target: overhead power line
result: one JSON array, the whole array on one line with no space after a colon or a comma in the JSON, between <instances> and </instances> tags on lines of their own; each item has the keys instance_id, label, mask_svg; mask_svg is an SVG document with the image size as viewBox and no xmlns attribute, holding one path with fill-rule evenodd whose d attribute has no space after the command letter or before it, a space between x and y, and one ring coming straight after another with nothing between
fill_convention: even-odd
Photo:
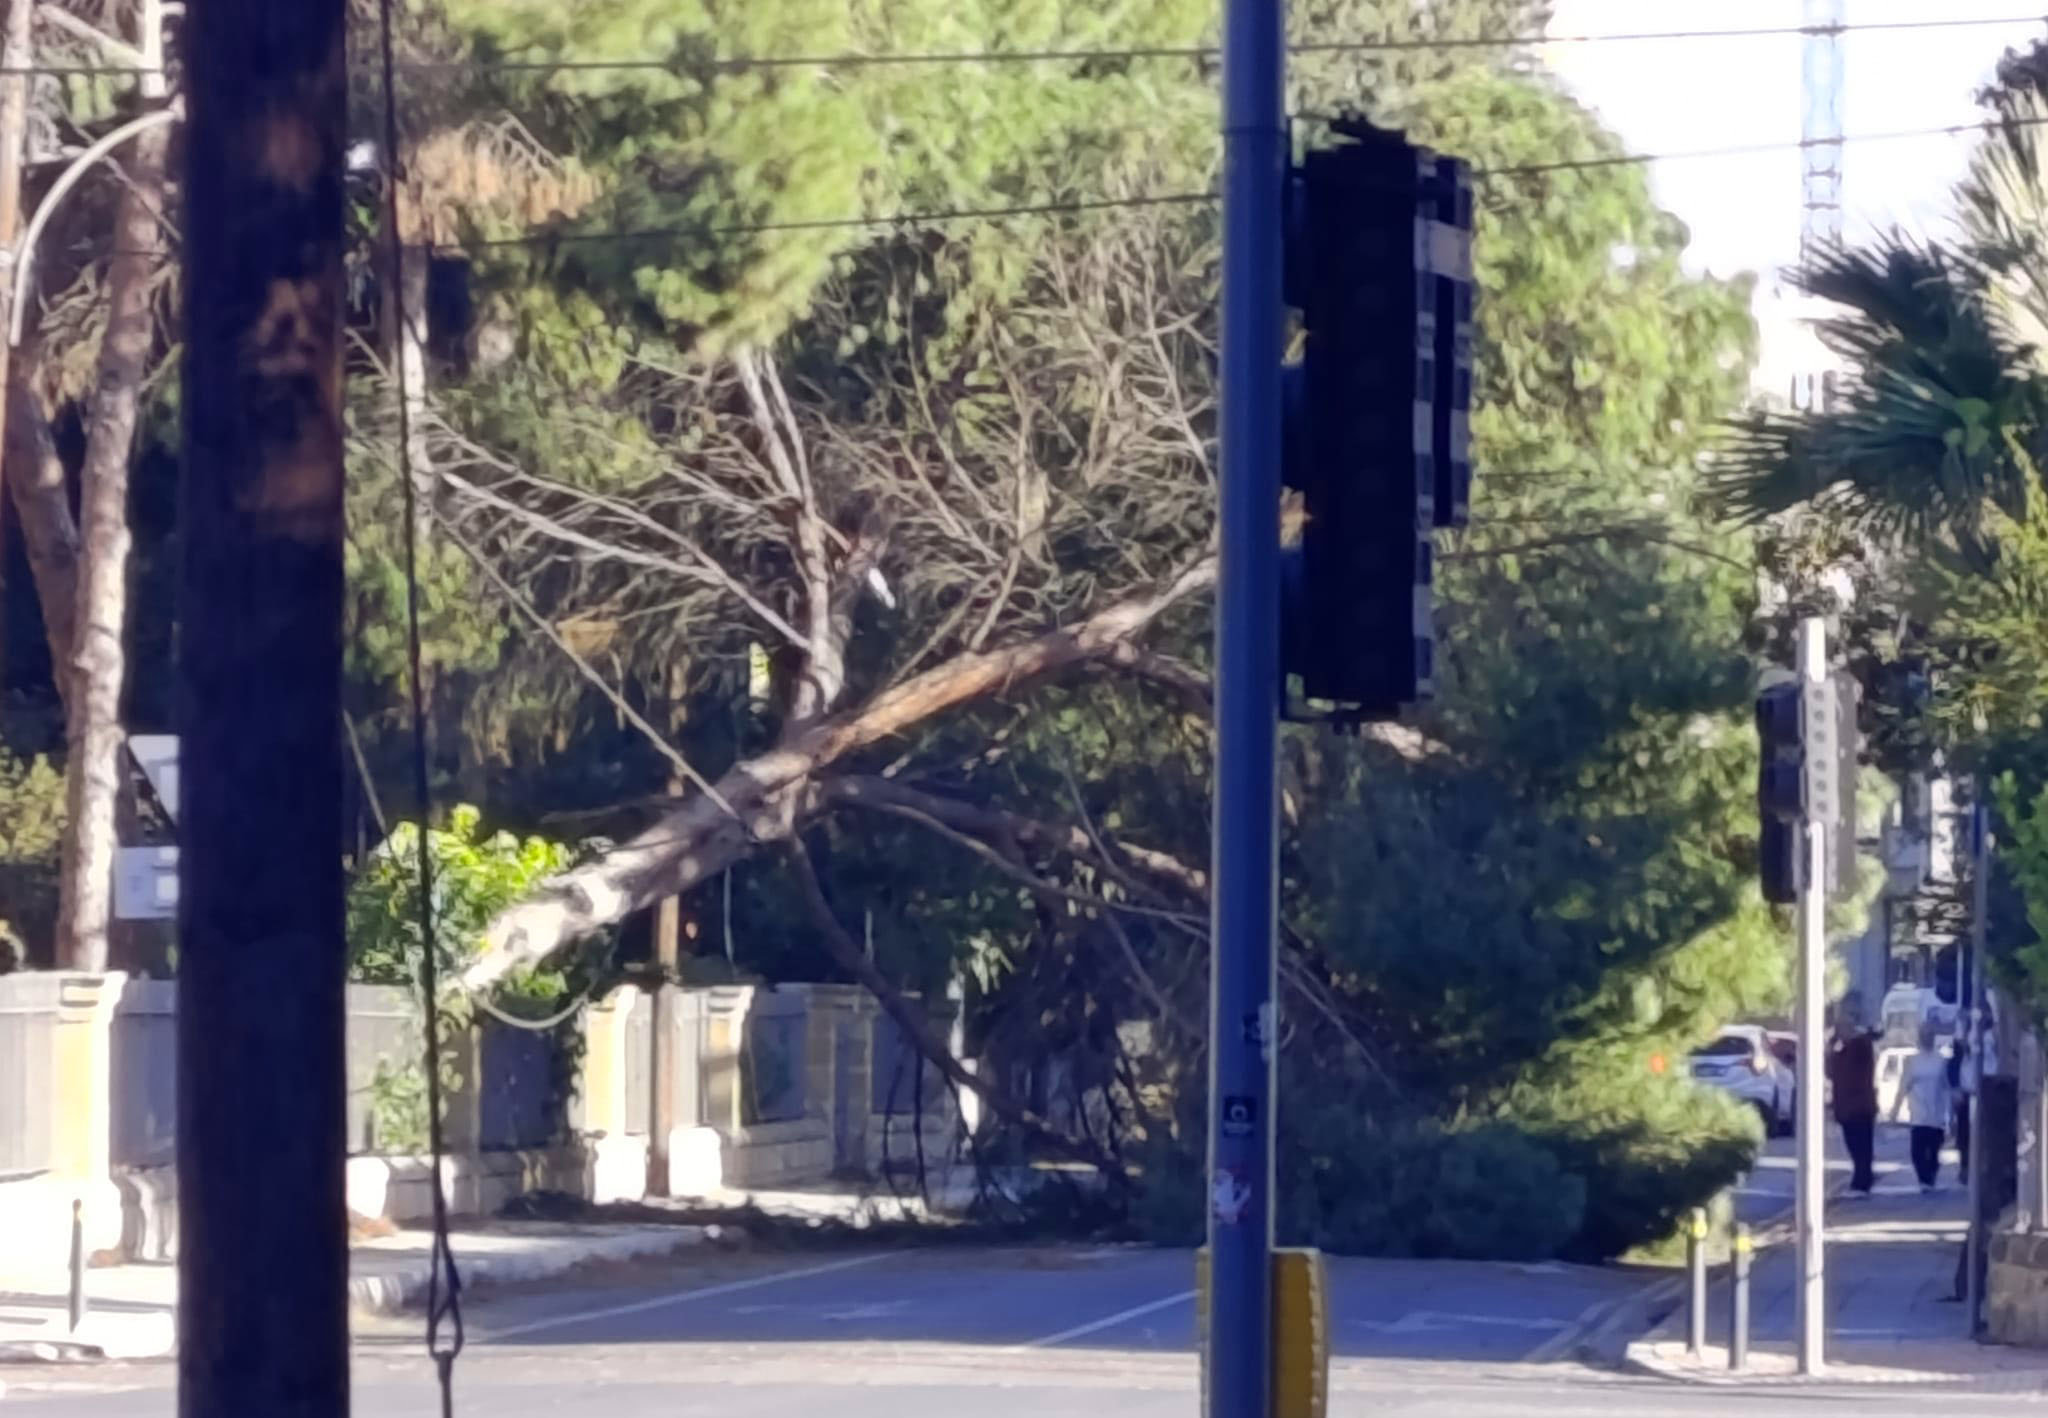
<instances>
[{"instance_id":1,"label":"overhead power line","mask_svg":"<svg viewBox=\"0 0 2048 1418\"><path fill-rule=\"evenodd\" d=\"M1221 49L1209 45L912 52L856 52L692 58L542 59L481 59L410 62L399 67L412 72L527 73L744 71L790 69L1161 61L1216 61ZM2048 22L2048 13L2017 15L1855 23L1836 26L1777 26L1548 35L1528 34L1304 42L1289 46L1289 52L1300 56L1531 48L1545 46L1757 38L1991 27Z\"/></svg>"},{"instance_id":2,"label":"overhead power line","mask_svg":"<svg viewBox=\"0 0 2048 1418\"><path fill-rule=\"evenodd\" d=\"M952 222L1085 214L1092 212L1212 203L1218 198L1214 191L1182 191L1049 202L956 207L886 214L709 225L705 227L666 226L614 231L547 231L456 243L427 243L432 250L451 252L500 248L661 241L723 236L946 225ZM1883 142L1994 131L2001 128L2041 126L2048 119L1985 120L1974 123L1845 135L1839 139L1811 139L1659 153L1631 153L1474 169L1475 182L1579 170L1596 170L1666 161L1700 160L1796 152L1820 142L1847 143Z\"/></svg>"},{"instance_id":3,"label":"overhead power line","mask_svg":"<svg viewBox=\"0 0 2048 1418\"><path fill-rule=\"evenodd\" d=\"M1217 46L1130 45L1121 47L1008 50L798 54L693 58L537 59L462 59L401 61L394 66L399 72L468 73L683 72L831 68L1220 60ZM1652 42L1720 40L1998 27L2048 22L2048 12L2012 15L1848 23L1834 26L1794 25L1545 35L1537 34L1425 37L1302 42L1288 47L1296 55L1406 53ZM0 67L0 77L128 77L160 72L158 68L121 64L57 64Z\"/></svg>"}]
</instances>

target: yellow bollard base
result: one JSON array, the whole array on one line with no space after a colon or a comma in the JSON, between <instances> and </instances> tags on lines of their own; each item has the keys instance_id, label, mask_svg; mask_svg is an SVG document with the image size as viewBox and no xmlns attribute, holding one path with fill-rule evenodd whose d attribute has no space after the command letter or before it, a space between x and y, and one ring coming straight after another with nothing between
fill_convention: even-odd
<instances>
[{"instance_id":1,"label":"yellow bollard base","mask_svg":"<svg viewBox=\"0 0 2048 1418\"><path fill-rule=\"evenodd\" d=\"M1326 1418L1330 1345L1326 1272L1321 1253L1313 1249L1276 1249L1273 1254L1273 1418ZM1209 1375L1210 1316L1210 1253L1205 1246L1197 1254L1198 1329L1205 1410Z\"/></svg>"}]
</instances>

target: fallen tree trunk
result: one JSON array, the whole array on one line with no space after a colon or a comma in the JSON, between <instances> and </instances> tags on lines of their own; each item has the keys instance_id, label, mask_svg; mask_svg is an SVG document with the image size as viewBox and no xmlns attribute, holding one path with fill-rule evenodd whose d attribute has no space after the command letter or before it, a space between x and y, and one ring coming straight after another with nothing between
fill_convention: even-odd
<instances>
[{"instance_id":1,"label":"fallen tree trunk","mask_svg":"<svg viewBox=\"0 0 2048 1418\"><path fill-rule=\"evenodd\" d=\"M486 932L485 950L459 980L466 990L480 989L518 966L531 964L668 896L678 894L735 863L761 845L785 840L823 805L814 776L851 753L902 733L942 713L1071 667L1094 662L1142 632L1170 608L1214 584L1216 565L1212 556L1199 561L1157 591L1106 607L1075 626L1047 633L999 649L961 654L884 692L860 707L799 725L775 749L734 766L705 792L684 802L631 839L551 881L497 917Z\"/></svg>"}]
</instances>

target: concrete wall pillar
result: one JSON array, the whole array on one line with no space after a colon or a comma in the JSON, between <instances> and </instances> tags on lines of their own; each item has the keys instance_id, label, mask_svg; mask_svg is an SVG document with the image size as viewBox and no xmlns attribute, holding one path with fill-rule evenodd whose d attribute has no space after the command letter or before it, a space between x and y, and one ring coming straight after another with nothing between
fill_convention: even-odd
<instances>
[{"instance_id":1,"label":"concrete wall pillar","mask_svg":"<svg viewBox=\"0 0 2048 1418\"><path fill-rule=\"evenodd\" d=\"M53 1118L53 1176L104 1179L110 1175L112 1124L112 1023L127 977L117 972L104 975L65 975L60 979L56 1023L52 1038L56 1109Z\"/></svg>"},{"instance_id":2,"label":"concrete wall pillar","mask_svg":"<svg viewBox=\"0 0 2048 1418\"><path fill-rule=\"evenodd\" d=\"M621 1137L628 1132L627 1101L627 1053L630 1019L634 1010L645 1006L639 987L626 984L589 1007L584 1014L585 1044L580 1091L583 1103L583 1128L587 1133Z\"/></svg>"}]
</instances>

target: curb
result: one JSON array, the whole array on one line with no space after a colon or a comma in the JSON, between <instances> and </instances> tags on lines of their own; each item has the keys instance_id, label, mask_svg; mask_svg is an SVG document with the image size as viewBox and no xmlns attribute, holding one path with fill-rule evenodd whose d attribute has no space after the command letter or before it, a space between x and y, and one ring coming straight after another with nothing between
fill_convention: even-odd
<instances>
[{"instance_id":1,"label":"curb","mask_svg":"<svg viewBox=\"0 0 2048 1418\"><path fill-rule=\"evenodd\" d=\"M2048 1367L2032 1367L1973 1374L1955 1374L1849 1365L1818 1374L1742 1372L1692 1366L1656 1356L1655 1330L1668 1319L1687 1283L1683 1272L1642 1292L1644 1298L1658 1291L1669 1296L1671 1304L1647 1318L1633 1339L1624 1340L1619 1347L1591 1357L1592 1338L1612 1339L1617 1324L1609 1322L1581 1348L1582 1362L1599 1362L1626 1376L1709 1389L1911 1388L1969 1392L2048 1392ZM1788 1243L1795 1236L1791 1215L1797 1204L1756 1227L1758 1251ZM1616 1308L1621 1311L1646 1314L1655 1300L1639 1304L1633 1297ZM1845 1181L1829 1187L1826 1198L1831 1202L1847 1189ZM1710 1288L1725 1267L1711 1267Z\"/></svg>"},{"instance_id":2,"label":"curb","mask_svg":"<svg viewBox=\"0 0 2048 1418\"><path fill-rule=\"evenodd\" d=\"M528 1284L555 1278L587 1265L655 1258L695 1246L706 1239L705 1227L669 1226L634 1233L597 1237L575 1247L564 1246L538 1253L486 1254L463 1259L458 1248L457 1263L466 1289L479 1286ZM70 1339L0 1340L0 1365L101 1363L118 1360L168 1357L176 1348L167 1331L165 1342L128 1352L130 1346L117 1346L114 1353L105 1345ZM424 1265L410 1265L400 1272L350 1277L347 1294L352 1311L363 1316L394 1314L425 1302L431 1271Z\"/></svg>"},{"instance_id":3,"label":"curb","mask_svg":"<svg viewBox=\"0 0 2048 1418\"><path fill-rule=\"evenodd\" d=\"M702 1226L679 1226L653 1229L646 1232L599 1238L584 1246L550 1253L491 1255L462 1258L458 1247L456 1261L465 1291L483 1285L516 1285L551 1279L589 1264L644 1259L670 1254L701 1243L707 1234ZM348 1291L351 1308L362 1314L385 1315L403 1311L425 1300L432 1276L429 1267L421 1266L396 1273L350 1277Z\"/></svg>"},{"instance_id":4,"label":"curb","mask_svg":"<svg viewBox=\"0 0 2048 1418\"><path fill-rule=\"evenodd\" d=\"M1691 1368L1635 1351L1652 1347L1645 1342L1632 1343L1619 1367L1627 1375L1709 1389L1771 1389L1908 1388L1981 1393L2004 1392L2048 1392L2048 1366L1969 1374L1953 1374L1847 1365L1815 1375L1791 1373L1739 1373Z\"/></svg>"},{"instance_id":5,"label":"curb","mask_svg":"<svg viewBox=\"0 0 2048 1418\"><path fill-rule=\"evenodd\" d=\"M1628 1376L1653 1378L1668 1382L1716 1383L1712 1376L1699 1376L1655 1366L1633 1353L1637 1346L1673 1312L1687 1287L1688 1277L1682 1268L1616 1302L1607 1314L1572 1350L1575 1360L1590 1367L1604 1367ZM1781 1210L1755 1224L1752 1238L1759 1251L1792 1240L1796 1199ZM1827 1187L1826 1200L1832 1201L1848 1188L1846 1178ZM1710 1288L1716 1272L1725 1269L1725 1263L1708 1268Z\"/></svg>"},{"instance_id":6,"label":"curb","mask_svg":"<svg viewBox=\"0 0 2048 1418\"><path fill-rule=\"evenodd\" d=\"M69 1341L0 1341L0 1365L15 1364L52 1364L98 1362L106 1360L106 1352L97 1346Z\"/></svg>"},{"instance_id":7,"label":"curb","mask_svg":"<svg viewBox=\"0 0 2048 1418\"><path fill-rule=\"evenodd\" d=\"M1681 1274L1655 1281L1616 1302L1608 1312L1571 1350L1578 1363L1634 1373L1636 1362L1629 1353L1636 1341L1629 1337L1652 1329L1663 1321L1685 1289L1686 1277Z\"/></svg>"}]
</instances>

